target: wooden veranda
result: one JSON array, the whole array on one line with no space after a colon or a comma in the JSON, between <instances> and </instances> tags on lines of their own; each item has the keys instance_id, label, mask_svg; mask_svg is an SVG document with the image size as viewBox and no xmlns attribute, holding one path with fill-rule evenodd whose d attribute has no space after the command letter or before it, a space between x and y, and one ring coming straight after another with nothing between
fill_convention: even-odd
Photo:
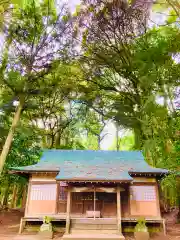
<instances>
[{"instance_id":1,"label":"wooden veranda","mask_svg":"<svg viewBox=\"0 0 180 240\"><path fill-rule=\"evenodd\" d=\"M121 218L122 217L121 210L121 196L120 198L121 191L124 191L124 189L118 185L115 187L94 186L89 186L81 187L70 185L72 186L68 186L67 191L67 200L66 221L66 234L70 234L70 229L72 230L73 226L70 225L71 221L72 197L73 194L86 192L91 193L93 193L93 198L90 199L90 204L89 202L90 209L86 209L82 212L83 205L80 209L82 214L81 219L83 224L83 216L90 219L93 218L94 221L97 220L95 224L100 223L102 214L100 209L96 201L98 200L96 196L98 192L99 193L105 192L110 194L115 192L116 196L116 214L114 214L114 222L116 226L116 232L120 235L122 235ZM87 225L91 223L88 220L87 223L84 222L85 228L83 229L88 229ZM84 198L83 200L79 200L79 204L82 205L86 201ZM98 231L98 226L97 229Z\"/></svg>"}]
</instances>

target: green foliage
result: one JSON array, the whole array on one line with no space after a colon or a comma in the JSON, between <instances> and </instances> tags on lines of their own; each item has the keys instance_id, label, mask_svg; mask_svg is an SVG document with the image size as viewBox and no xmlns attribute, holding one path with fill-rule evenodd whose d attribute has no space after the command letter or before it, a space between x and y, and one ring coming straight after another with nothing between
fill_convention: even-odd
<instances>
[{"instance_id":1,"label":"green foliage","mask_svg":"<svg viewBox=\"0 0 180 240\"><path fill-rule=\"evenodd\" d=\"M168 25L169 24L174 23L177 21L178 17L176 14L177 13L173 10L172 9L169 13L170 15L167 20Z\"/></svg>"},{"instance_id":2,"label":"green foliage","mask_svg":"<svg viewBox=\"0 0 180 240\"><path fill-rule=\"evenodd\" d=\"M180 193L179 186L180 188L180 183L177 177L180 177L175 173L173 174L171 174L163 179L161 182L161 187L164 194L164 202L169 206L178 206L180 197Z\"/></svg>"},{"instance_id":3,"label":"green foliage","mask_svg":"<svg viewBox=\"0 0 180 240\"><path fill-rule=\"evenodd\" d=\"M19 129L14 137L14 140L4 168L4 173L6 173L8 171L9 167L23 166L35 164L39 159L41 152L40 146L38 144L39 141L38 138L31 129L27 130L29 129L20 128L22 129ZM12 177L12 178L16 177L15 175L10 177Z\"/></svg>"},{"instance_id":4,"label":"green foliage","mask_svg":"<svg viewBox=\"0 0 180 240\"><path fill-rule=\"evenodd\" d=\"M43 219L43 223L47 224L52 223L50 222L54 219L53 218L49 216L45 216Z\"/></svg>"},{"instance_id":5,"label":"green foliage","mask_svg":"<svg viewBox=\"0 0 180 240\"><path fill-rule=\"evenodd\" d=\"M89 150L87 149L94 150L98 150L99 146L98 148L98 141L96 136L90 133L89 133L87 137L82 138L83 145L85 146L85 149Z\"/></svg>"},{"instance_id":6,"label":"green foliage","mask_svg":"<svg viewBox=\"0 0 180 240\"><path fill-rule=\"evenodd\" d=\"M147 125L153 126L151 122L162 120L167 116L167 106L163 108L156 103L156 99L161 96L165 99L172 99L174 87L178 85L179 73L179 65L174 62L171 53L178 52L179 46L177 39L179 38L179 28L167 26L148 30L144 34L134 35L134 39L122 38L121 29L114 27L119 24L119 19L123 18L118 11L116 13L118 17L112 20L110 12L114 6L109 6L108 21L102 16L101 18L95 15L94 12L101 11L96 8L95 1L91 1L94 8L93 14L88 14L92 24L88 28L84 30L84 35L82 45L85 50L85 60L88 59L84 66L85 71L91 70L85 75L91 88L94 86L97 89L92 92L100 99L100 104L104 104L104 108L110 111L106 112L108 118L112 118L120 125L128 129L133 129L135 136L135 148L142 149L145 142L149 137L151 130L147 129ZM96 106L96 101L92 102L98 111L99 103ZM122 12L126 13L126 9L122 6ZM126 27L122 24L123 31L126 31ZM112 34L113 38L109 39L108 35ZM111 21L115 21L112 26ZM132 35L134 34L132 25ZM109 34L105 34L107 29ZM125 37L127 32L124 32Z\"/></svg>"},{"instance_id":7,"label":"green foliage","mask_svg":"<svg viewBox=\"0 0 180 240\"><path fill-rule=\"evenodd\" d=\"M7 76L1 79L2 84L8 87L16 94L23 94L27 95L35 89L36 93L40 88L41 92L43 88L47 89L48 80L45 81L44 77L54 70L52 69L57 67L61 63L56 59L61 56L67 57L67 53L64 49L68 46L66 35L67 23L70 33L70 26L68 22L59 28L55 25L61 24L61 16L57 17L52 2L45 0L38 4L34 2L28 5L24 9L16 8L14 10L14 15L16 15L10 22L8 32L8 36L4 45L6 47L4 53L3 60L4 64L2 64L1 69ZM57 41L61 41L63 37L63 41L60 51L55 51ZM62 9L62 15L66 13L66 9ZM14 49L14 54L13 56L10 49ZM8 60L8 72L6 63ZM39 89L36 88L38 84ZM43 51L44 51L44 55L42 56ZM52 86L52 83L48 84Z\"/></svg>"},{"instance_id":8,"label":"green foliage","mask_svg":"<svg viewBox=\"0 0 180 240\"><path fill-rule=\"evenodd\" d=\"M167 23L172 24L170 23L175 23L177 19L180 15L179 16L180 10L180 4L179 0L170 0L172 1L166 0L159 0L155 2L154 2L153 6L153 10L156 12L162 12L162 14L166 14L167 18Z\"/></svg>"},{"instance_id":9,"label":"green foliage","mask_svg":"<svg viewBox=\"0 0 180 240\"><path fill-rule=\"evenodd\" d=\"M80 14L81 6L82 5L76 5L76 9L73 15L75 17L76 17Z\"/></svg>"},{"instance_id":10,"label":"green foliage","mask_svg":"<svg viewBox=\"0 0 180 240\"><path fill-rule=\"evenodd\" d=\"M148 232L148 229L146 225L146 220L143 218L139 218L135 227L134 231L137 232Z\"/></svg>"},{"instance_id":11,"label":"green foliage","mask_svg":"<svg viewBox=\"0 0 180 240\"><path fill-rule=\"evenodd\" d=\"M15 18L16 16L16 11L13 10L18 9L25 9L30 6L33 5L39 5L40 1L38 0L11 0L3 1L5 0L0 0L0 31L2 30L3 26L3 25L7 24L8 21L6 21L7 16L7 13L11 15L12 18ZM52 0L48 0L50 6L51 3L51 7L53 2Z\"/></svg>"},{"instance_id":12,"label":"green foliage","mask_svg":"<svg viewBox=\"0 0 180 240\"><path fill-rule=\"evenodd\" d=\"M119 146L120 146L119 150L122 150L129 151L134 149L134 143L135 145L134 139L134 135L129 135L125 136L121 138L118 139ZM117 143L117 139L115 139L111 147L110 146L110 150L116 150L117 148L116 149Z\"/></svg>"},{"instance_id":13,"label":"green foliage","mask_svg":"<svg viewBox=\"0 0 180 240\"><path fill-rule=\"evenodd\" d=\"M65 14L62 18L62 19L66 24L70 19L70 15L68 13L66 16Z\"/></svg>"},{"instance_id":14,"label":"green foliage","mask_svg":"<svg viewBox=\"0 0 180 240\"><path fill-rule=\"evenodd\" d=\"M26 177L22 177L15 174L12 174L8 171L10 171L9 167L25 166L27 165L36 164L39 159L41 154L41 150L39 145L39 140L36 136L34 131L31 129L20 128L17 132L14 137L14 140L7 158L7 160L5 164L4 169L0 177L0 200L3 199L3 194L7 199L7 203L11 200L11 196L9 195L13 193L12 187L13 188L15 184L18 188L17 197L18 202L16 203L19 204L20 200L24 194L24 189L26 185L28 180Z\"/></svg>"},{"instance_id":15,"label":"green foliage","mask_svg":"<svg viewBox=\"0 0 180 240\"><path fill-rule=\"evenodd\" d=\"M68 10L63 6L59 15L57 17L54 5L54 1L45 0L38 3L34 1L30 1L28 5L23 8L15 7L13 9L13 15L9 22L8 30L3 48L2 60L0 67L0 75L1 73L0 84L2 87L2 95L7 94L7 88L8 89L12 97L19 101L19 107L16 112L17 113L18 109L22 110L30 108L33 98L38 95L44 96L46 94L51 93L55 86L57 86L65 74L66 67L61 67L67 64L71 54L71 50L70 43L72 43L71 33L71 21L63 22L62 17L63 15L68 14ZM1 154L0 159L2 168L12 140L12 137L9 142L7 140L3 149L6 154ZM61 68L61 77L56 75L56 70ZM15 118L16 114L14 114L14 119L16 119L15 127L18 123L20 118ZM60 48L57 50L57 45Z\"/></svg>"},{"instance_id":16,"label":"green foliage","mask_svg":"<svg viewBox=\"0 0 180 240\"><path fill-rule=\"evenodd\" d=\"M168 1L164 0L162 1L156 1L153 5L153 10L156 11L161 11L166 10L169 6Z\"/></svg>"}]
</instances>

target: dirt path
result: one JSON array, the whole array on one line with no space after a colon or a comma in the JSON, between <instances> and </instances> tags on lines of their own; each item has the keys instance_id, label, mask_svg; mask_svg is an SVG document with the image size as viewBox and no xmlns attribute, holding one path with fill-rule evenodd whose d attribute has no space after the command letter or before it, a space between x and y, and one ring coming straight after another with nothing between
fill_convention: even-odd
<instances>
[{"instance_id":1,"label":"dirt path","mask_svg":"<svg viewBox=\"0 0 180 240\"><path fill-rule=\"evenodd\" d=\"M17 233L18 233L20 220L24 213L22 211L16 210L11 210L13 211L5 212L0 212L0 240L38 240L38 238L37 234L32 235L32 234L28 233L18 236ZM174 220L173 222L173 217L169 216L167 218L167 237L162 234L155 234L150 238L153 240L180 240L180 224L175 224ZM126 236L126 240L133 240L135 239L131 236ZM54 239L60 239L61 235L57 234L56 234Z\"/></svg>"},{"instance_id":2,"label":"dirt path","mask_svg":"<svg viewBox=\"0 0 180 240\"><path fill-rule=\"evenodd\" d=\"M0 212L0 235L5 234L11 234L9 235L16 234L18 232L20 220L24 213L18 210L11 210L13 211Z\"/></svg>"}]
</instances>

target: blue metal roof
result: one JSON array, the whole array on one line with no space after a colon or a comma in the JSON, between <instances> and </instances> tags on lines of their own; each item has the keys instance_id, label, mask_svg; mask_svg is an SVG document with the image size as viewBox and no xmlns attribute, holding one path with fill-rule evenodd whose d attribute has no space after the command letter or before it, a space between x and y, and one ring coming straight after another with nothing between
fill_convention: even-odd
<instances>
[{"instance_id":1,"label":"blue metal roof","mask_svg":"<svg viewBox=\"0 0 180 240\"><path fill-rule=\"evenodd\" d=\"M42 156L40 160L37 164L29 166L16 168L11 168L17 171L24 171L28 172L37 171L52 171L59 172L56 178L58 180L110 180L112 181L123 180L131 181L132 177L128 173L157 173L159 174L168 173L168 171L164 169L154 168L148 165L144 159L143 155L141 151L102 151L80 150L52 150L44 150Z\"/></svg>"}]
</instances>

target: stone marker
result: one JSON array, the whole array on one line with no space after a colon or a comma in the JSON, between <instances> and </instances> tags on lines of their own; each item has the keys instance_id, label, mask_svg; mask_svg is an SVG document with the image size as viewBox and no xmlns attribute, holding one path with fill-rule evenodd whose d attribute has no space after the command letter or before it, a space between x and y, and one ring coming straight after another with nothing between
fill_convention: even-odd
<instances>
[{"instance_id":1,"label":"stone marker","mask_svg":"<svg viewBox=\"0 0 180 240\"><path fill-rule=\"evenodd\" d=\"M52 225L51 223L46 224L48 223L43 223L40 228L39 235L40 239L51 239L53 238L53 234Z\"/></svg>"}]
</instances>

